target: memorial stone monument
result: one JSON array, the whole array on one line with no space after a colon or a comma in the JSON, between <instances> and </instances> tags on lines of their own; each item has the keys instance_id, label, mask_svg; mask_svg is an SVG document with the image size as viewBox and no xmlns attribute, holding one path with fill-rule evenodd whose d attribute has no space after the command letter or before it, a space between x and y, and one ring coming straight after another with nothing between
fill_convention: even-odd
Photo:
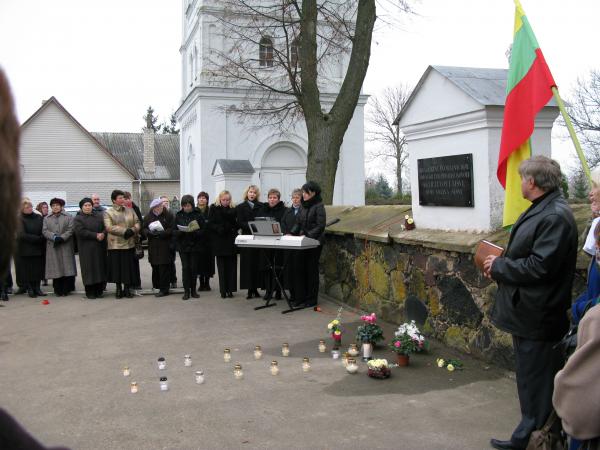
<instances>
[{"instance_id":1,"label":"memorial stone monument","mask_svg":"<svg viewBox=\"0 0 600 450\"><path fill-rule=\"evenodd\" d=\"M418 227L422 228L484 232L493 230L501 226L504 197L504 191L496 176L497 163L501 137L508 70L438 66L429 66L421 78L396 121L406 138L408 146L413 216ZM559 111L553 100L537 115L532 141L532 153L551 156L551 130Z\"/></svg>"}]
</instances>

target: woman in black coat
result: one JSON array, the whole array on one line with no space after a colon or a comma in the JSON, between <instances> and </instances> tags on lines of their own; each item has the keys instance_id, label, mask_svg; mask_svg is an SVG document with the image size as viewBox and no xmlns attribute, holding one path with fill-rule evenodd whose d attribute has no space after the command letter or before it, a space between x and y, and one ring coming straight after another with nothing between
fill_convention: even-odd
<instances>
[{"instance_id":1,"label":"woman in black coat","mask_svg":"<svg viewBox=\"0 0 600 450\"><path fill-rule=\"evenodd\" d=\"M172 262L171 251L171 241L174 224L174 217L163 205L161 199L154 199L150 205L150 211L143 220L142 233L148 240L148 258L152 268L152 284L154 289L160 290L155 296L159 298L169 295L169 290L171 275L171 266ZM157 222L161 224L157 229Z\"/></svg>"},{"instance_id":2,"label":"woman in black coat","mask_svg":"<svg viewBox=\"0 0 600 450\"><path fill-rule=\"evenodd\" d=\"M248 289L246 298L250 299L254 297L259 297L258 288L262 287L260 269L260 250L248 248L240 248L240 289ZM236 206L237 220L242 235L252 235L251 231L247 222L254 221L256 217L261 215L263 204L259 202L260 195L260 191L258 187L254 185L250 185L245 190L243 196L243 202Z\"/></svg>"},{"instance_id":3,"label":"woman in black coat","mask_svg":"<svg viewBox=\"0 0 600 450\"><path fill-rule=\"evenodd\" d=\"M281 222L281 227L283 235L290 235L296 224L301 209L302 191L301 189L294 189L291 196L291 206L285 210ZM284 270L283 277L283 283L285 288L290 290L291 300L294 301L291 281L296 271L297 262L296 260L303 251L291 250L283 250Z\"/></svg>"},{"instance_id":4,"label":"woman in black coat","mask_svg":"<svg viewBox=\"0 0 600 450\"><path fill-rule=\"evenodd\" d=\"M267 300L271 299L275 290L275 299L281 299L281 290L276 284L273 273L269 268L269 264L273 263L277 271L283 265L283 253L281 250L269 249L265 249L259 254L261 255L260 268L262 277L264 281L266 292L263 298ZM268 217L281 224L286 208L284 204L280 199L281 195L279 190L271 188L268 192L268 201L261 210L259 216Z\"/></svg>"},{"instance_id":5,"label":"woman in black coat","mask_svg":"<svg viewBox=\"0 0 600 450\"><path fill-rule=\"evenodd\" d=\"M215 275L215 258L212 250L211 239L212 236L210 228L208 226L209 200L209 194L203 191L197 195L197 210L202 219L205 224L205 228L203 236L199 241L200 249L197 254L198 260L197 264L198 272L198 276L200 280L200 291L210 291L210 279Z\"/></svg>"},{"instance_id":6,"label":"woman in black coat","mask_svg":"<svg viewBox=\"0 0 600 450\"><path fill-rule=\"evenodd\" d=\"M79 204L81 210L74 219L74 232L77 239L79 258L83 284L85 288L86 296L89 299L102 298L107 279L106 269L107 265L106 235L103 218L103 213L93 212L93 203L91 198L83 198Z\"/></svg>"},{"instance_id":7,"label":"woman in black coat","mask_svg":"<svg viewBox=\"0 0 600 450\"><path fill-rule=\"evenodd\" d=\"M46 238L42 235L43 223L43 218L40 214L34 213L32 203L27 199L22 201L21 220L21 228L17 235L17 250L15 259L16 273L16 277L23 285L30 297L34 298L38 296L47 295L39 289L41 281L44 277L45 263L45 256Z\"/></svg>"},{"instance_id":8,"label":"woman in black coat","mask_svg":"<svg viewBox=\"0 0 600 450\"><path fill-rule=\"evenodd\" d=\"M317 183L309 181L302 188L302 203L297 222L291 234L308 237L320 241L321 245L316 248L298 251L297 264L291 286L292 296L296 305L315 306L318 302L319 280L319 269L318 265L324 239L324 234L326 222L326 213L321 196L321 188Z\"/></svg>"},{"instance_id":9,"label":"woman in black coat","mask_svg":"<svg viewBox=\"0 0 600 450\"><path fill-rule=\"evenodd\" d=\"M184 289L184 294L181 300L187 300L191 297L195 298L199 298L196 289L196 279L198 275L198 263L199 259L198 255L200 251L205 232L205 223L204 218L194 206L194 198L190 195L184 195L181 200L181 205L182 209L176 213L174 232L175 236L176 246L180 256L182 267L182 277ZM179 227L188 227L194 229L180 230Z\"/></svg>"},{"instance_id":10,"label":"woman in black coat","mask_svg":"<svg viewBox=\"0 0 600 450\"><path fill-rule=\"evenodd\" d=\"M217 201L210 207L209 214L209 225L212 235L213 252L216 257L221 298L229 297L233 297L233 292L237 290L237 256L235 244L235 239L237 235L238 226L236 218L236 210L232 207L231 200L231 194L227 191L222 191L218 196Z\"/></svg>"}]
</instances>

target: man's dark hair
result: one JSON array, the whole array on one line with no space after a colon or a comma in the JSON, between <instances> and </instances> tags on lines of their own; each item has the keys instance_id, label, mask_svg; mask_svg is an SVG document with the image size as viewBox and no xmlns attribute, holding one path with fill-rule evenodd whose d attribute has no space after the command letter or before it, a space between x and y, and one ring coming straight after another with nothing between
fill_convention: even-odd
<instances>
[{"instance_id":1,"label":"man's dark hair","mask_svg":"<svg viewBox=\"0 0 600 450\"><path fill-rule=\"evenodd\" d=\"M20 128L14 110L14 104L7 77L0 69L0 190L0 200L6 209L0 224L0 245L3 250L0 254L0 276L3 276L7 269L14 250L16 229L17 231L18 210L20 206L20 202L14 200L21 198L20 186L19 151Z\"/></svg>"},{"instance_id":2,"label":"man's dark hair","mask_svg":"<svg viewBox=\"0 0 600 450\"><path fill-rule=\"evenodd\" d=\"M111 201L113 201L114 202L118 196L125 196L125 195L124 191L120 190L113 190L111 194Z\"/></svg>"},{"instance_id":3,"label":"man's dark hair","mask_svg":"<svg viewBox=\"0 0 600 450\"><path fill-rule=\"evenodd\" d=\"M562 181L562 175L560 166L558 162L545 156L537 155L523 161L519 167L519 173L522 178L529 178L533 179L535 186L545 192L549 192L554 190L560 188Z\"/></svg>"}]
</instances>

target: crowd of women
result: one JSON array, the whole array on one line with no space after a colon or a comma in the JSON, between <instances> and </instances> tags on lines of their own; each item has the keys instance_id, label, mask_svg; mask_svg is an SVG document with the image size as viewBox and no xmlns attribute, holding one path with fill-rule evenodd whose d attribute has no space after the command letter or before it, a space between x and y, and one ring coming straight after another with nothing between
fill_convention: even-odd
<instances>
[{"instance_id":1,"label":"crowd of women","mask_svg":"<svg viewBox=\"0 0 600 450\"><path fill-rule=\"evenodd\" d=\"M215 273L216 262L221 298L232 297L237 290L238 256L240 252L240 288L247 289L247 298L260 297L258 289L264 289L264 299L281 298L281 291L268 266L274 261L295 303L309 306L317 304L319 282L318 265L321 247L287 254L279 251L262 252L257 249L237 249L235 239L238 234L250 234L249 222L258 217L268 217L280 222L283 234L303 235L322 241L326 219L320 188L314 181L293 192L290 207L286 207L277 188L269 190L266 203L261 203L259 187L252 185L245 190L241 203L234 207L229 191L221 191L213 205L209 205L209 194L200 191L195 202L191 195L184 195L181 200L181 210L174 214L168 209L168 200L156 199L151 202L148 213L144 218L128 193L116 189L111 195L112 207L106 209L95 207L92 198L84 198L79 202L80 211L73 217L64 211L65 201L59 198L52 199L49 206L42 202L35 211L30 199L23 199L21 207L21 226L17 236L17 252L15 258L16 280L20 289L31 297L46 295L41 289L42 281L52 280L55 296L66 296L75 290L76 265L75 254L79 254L81 276L87 299L102 298L108 283L115 283L115 298L132 298L136 290L141 289L140 264L145 252L142 243L147 242L148 260L152 268L152 285L157 297L169 296L173 272L173 248L180 256L184 291L183 300L199 297L198 291L210 290L210 279ZM3 283L0 292L1 299L8 300L7 284Z\"/></svg>"}]
</instances>

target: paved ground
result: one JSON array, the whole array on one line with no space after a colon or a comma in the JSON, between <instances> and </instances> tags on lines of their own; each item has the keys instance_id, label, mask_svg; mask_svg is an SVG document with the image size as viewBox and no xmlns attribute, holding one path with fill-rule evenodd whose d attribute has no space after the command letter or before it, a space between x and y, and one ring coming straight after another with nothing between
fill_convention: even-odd
<instances>
[{"instance_id":1,"label":"paved ground","mask_svg":"<svg viewBox=\"0 0 600 450\"><path fill-rule=\"evenodd\" d=\"M180 294L160 299L149 296L118 300L111 295L101 300L83 300L80 294L58 299L49 294L50 306L24 296L14 297L0 309L0 405L9 411L46 445L66 445L74 449L408 449L485 449L491 436L507 438L516 422L518 411L514 381L497 369L463 357L467 370L451 373L436 367L435 358L454 355L435 342L429 355L414 355L409 368L394 368L390 380L375 380L366 376L364 364L357 375L347 375L341 363L317 351L318 340L327 337L326 325L335 315L337 305L324 301L321 314L308 309L282 316L283 305L255 312L252 308L259 300L247 301L240 291L233 299L222 300L214 290L197 300L181 301ZM155 359L166 356L170 391L160 393ZM344 311L343 320L348 332L343 342L348 343L358 323L358 315ZM234 361L242 364L246 375L242 381L235 380L231 372ZM310 356L314 369L305 375L300 368L302 356ZM268 373L271 359L278 359L282 373L276 378ZM202 386L194 384L193 370L203 369L207 380ZM255 344L263 345L264 359L255 362L252 353ZM231 346L234 360L228 364L223 362L222 349ZM291 357L279 356L282 342L291 344ZM183 354L193 354L193 368L183 367ZM140 393L129 394L129 381L138 381ZM122 367L128 365L132 371L130 379L122 376ZM384 347L376 351L377 356L392 358ZM144 280L149 280L149 269L143 261ZM388 338L392 334L392 327L386 329Z\"/></svg>"}]
</instances>

